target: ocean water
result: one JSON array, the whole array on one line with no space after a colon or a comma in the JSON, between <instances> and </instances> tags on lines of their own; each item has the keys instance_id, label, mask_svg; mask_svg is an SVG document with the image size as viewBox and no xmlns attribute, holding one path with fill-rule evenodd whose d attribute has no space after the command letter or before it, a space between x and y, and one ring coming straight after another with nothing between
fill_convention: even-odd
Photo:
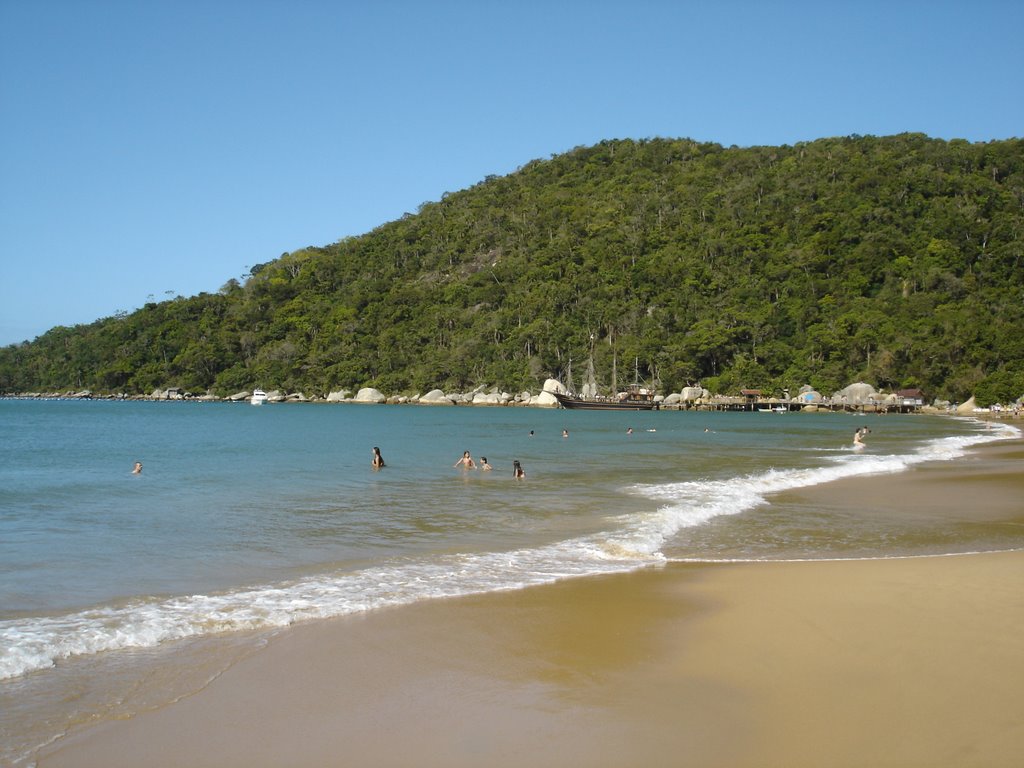
<instances>
[{"instance_id":1,"label":"ocean water","mask_svg":"<svg viewBox=\"0 0 1024 768\"><path fill-rule=\"evenodd\" d=\"M714 560L883 557L1020 548L1024 542L1018 526L966 527L951 537L949 521L892 516L830 517L828 512L768 503L770 494L846 477L897 472L923 462L957 461L971 445L1020 436L1017 428L965 419L888 415L566 411L524 408L60 401L0 400L0 764L27 765L38 747L79 725L143 710L196 690L272 631L299 622L448 596L521 588L564 578L625 571L673 560ZM453 466L464 450L488 459L494 471L467 471ZM864 423L872 430L864 450L853 449L852 433ZM388 466L375 472L370 465L372 446L379 446ZM512 479L512 461L521 460L527 478Z\"/></svg>"}]
</instances>

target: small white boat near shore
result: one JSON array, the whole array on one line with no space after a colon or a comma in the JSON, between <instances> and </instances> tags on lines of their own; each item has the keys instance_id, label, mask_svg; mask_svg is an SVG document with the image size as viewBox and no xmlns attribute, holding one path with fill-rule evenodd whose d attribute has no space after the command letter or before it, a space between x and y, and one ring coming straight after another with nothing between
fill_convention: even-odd
<instances>
[{"instance_id":1,"label":"small white boat near shore","mask_svg":"<svg viewBox=\"0 0 1024 768\"><path fill-rule=\"evenodd\" d=\"M258 388L254 390L250 401L252 405L260 405L264 404L267 400L267 396L266 392Z\"/></svg>"}]
</instances>

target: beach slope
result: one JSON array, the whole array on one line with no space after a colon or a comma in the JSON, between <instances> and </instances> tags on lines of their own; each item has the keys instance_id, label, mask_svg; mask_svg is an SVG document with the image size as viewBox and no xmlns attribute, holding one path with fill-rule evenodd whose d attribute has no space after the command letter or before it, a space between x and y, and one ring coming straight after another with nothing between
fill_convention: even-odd
<instances>
[{"instance_id":1,"label":"beach slope","mask_svg":"<svg viewBox=\"0 0 1024 768\"><path fill-rule=\"evenodd\" d=\"M1024 751L1024 552L1006 552L884 560L766 563L678 563L626 575L583 579L519 591L424 603L288 629L193 696L128 720L103 723L66 738L40 755L38 766L481 766L1017 766ZM1007 525L1021 524L1021 442L1015 442L932 468L802 490L799 503L876 505L925 498L909 514L945 514L956 505L1000 506Z\"/></svg>"}]
</instances>

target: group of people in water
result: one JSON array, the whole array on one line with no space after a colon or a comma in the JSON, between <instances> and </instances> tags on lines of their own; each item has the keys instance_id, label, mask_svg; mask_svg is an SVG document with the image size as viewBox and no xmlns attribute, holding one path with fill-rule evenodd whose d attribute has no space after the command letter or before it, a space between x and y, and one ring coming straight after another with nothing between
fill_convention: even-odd
<instances>
[{"instance_id":1,"label":"group of people in water","mask_svg":"<svg viewBox=\"0 0 1024 768\"><path fill-rule=\"evenodd\" d=\"M482 456L479 465L473 460L470 451L466 450L452 467L460 467L466 470L478 469L482 471L491 471L493 468L486 458ZM513 460L513 478L518 479L525 478L525 473L519 460Z\"/></svg>"},{"instance_id":2,"label":"group of people in water","mask_svg":"<svg viewBox=\"0 0 1024 768\"><path fill-rule=\"evenodd\" d=\"M479 464L472 458L470 451L466 450L463 454L452 467L460 467L466 470L478 469L482 471L492 471L493 467L488 461L486 457L481 457ZM379 447L375 446L372 449L372 455L371 466L376 470L383 468L385 464ZM519 460L513 460L513 476L516 480L525 478L525 473Z\"/></svg>"},{"instance_id":3,"label":"group of people in water","mask_svg":"<svg viewBox=\"0 0 1024 768\"><path fill-rule=\"evenodd\" d=\"M483 455L480 459L479 464L473 459L471 453L467 449L452 467L468 470L492 471L493 467ZM379 448L375 446L372 449L372 456L371 465L375 471L386 466ZM513 462L513 478L518 479L524 479L526 475L521 463L517 458ZM567 438L569 434L567 429L562 429L562 437ZM534 430L530 430L529 436L534 437Z\"/></svg>"}]
</instances>

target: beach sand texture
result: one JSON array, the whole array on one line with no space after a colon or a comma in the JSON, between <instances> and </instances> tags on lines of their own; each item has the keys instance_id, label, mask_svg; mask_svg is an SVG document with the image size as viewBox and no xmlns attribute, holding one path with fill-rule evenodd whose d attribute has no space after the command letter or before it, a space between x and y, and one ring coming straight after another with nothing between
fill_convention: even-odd
<instances>
[{"instance_id":1,"label":"beach sand texture","mask_svg":"<svg viewBox=\"0 0 1024 768\"><path fill-rule=\"evenodd\" d=\"M266 648L237 663L201 692L158 710L84 730L43 751L38 766L785 766L1018 766L1024 746L1024 551L892 560L764 563L678 563L625 575L580 579L526 590L430 602L293 628L274 637ZM790 492L789 503L853 506L866 512L893 504L909 514L948 514L959 505L974 505L979 526L1000 517L999 525L1024 525L1024 442L1014 441L977 449L961 461Z\"/></svg>"}]
</instances>

